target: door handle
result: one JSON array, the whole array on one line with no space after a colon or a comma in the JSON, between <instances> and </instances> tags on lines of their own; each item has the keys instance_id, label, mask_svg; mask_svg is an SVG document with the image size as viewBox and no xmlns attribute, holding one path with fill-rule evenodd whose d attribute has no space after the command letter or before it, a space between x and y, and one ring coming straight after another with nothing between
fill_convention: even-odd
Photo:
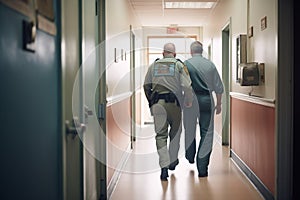
<instances>
[{"instance_id":1,"label":"door handle","mask_svg":"<svg viewBox=\"0 0 300 200\"><path fill-rule=\"evenodd\" d=\"M82 123L80 123L77 117L74 117L72 120L71 124L69 120L67 120L65 121L66 131L67 134L69 134L73 135L74 138L78 133L78 132L83 133L86 131L86 125Z\"/></svg>"}]
</instances>

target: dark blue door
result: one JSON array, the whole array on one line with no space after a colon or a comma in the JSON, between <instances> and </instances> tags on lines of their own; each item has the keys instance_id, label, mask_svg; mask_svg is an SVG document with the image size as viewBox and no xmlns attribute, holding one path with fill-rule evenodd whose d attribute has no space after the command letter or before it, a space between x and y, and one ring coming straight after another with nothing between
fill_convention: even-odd
<instances>
[{"instance_id":1,"label":"dark blue door","mask_svg":"<svg viewBox=\"0 0 300 200\"><path fill-rule=\"evenodd\" d=\"M27 19L27 17L1 3L0 4L0 89L1 93L0 106L0 120L1 128L0 133L1 179L0 199L7 199L55 200L60 199L62 195L61 176L61 126L60 122L61 110L60 62L59 51L57 43L57 37L38 30L35 43L35 52L24 51L22 48L22 20Z\"/></svg>"}]
</instances>

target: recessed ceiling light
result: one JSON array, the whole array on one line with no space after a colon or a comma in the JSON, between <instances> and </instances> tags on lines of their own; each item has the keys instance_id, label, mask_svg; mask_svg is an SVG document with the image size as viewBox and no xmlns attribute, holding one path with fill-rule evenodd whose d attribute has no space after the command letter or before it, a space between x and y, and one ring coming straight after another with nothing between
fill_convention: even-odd
<instances>
[{"instance_id":1,"label":"recessed ceiling light","mask_svg":"<svg viewBox=\"0 0 300 200\"><path fill-rule=\"evenodd\" d=\"M215 4L217 2L165 2L165 8L168 9L208 9L212 8Z\"/></svg>"}]
</instances>

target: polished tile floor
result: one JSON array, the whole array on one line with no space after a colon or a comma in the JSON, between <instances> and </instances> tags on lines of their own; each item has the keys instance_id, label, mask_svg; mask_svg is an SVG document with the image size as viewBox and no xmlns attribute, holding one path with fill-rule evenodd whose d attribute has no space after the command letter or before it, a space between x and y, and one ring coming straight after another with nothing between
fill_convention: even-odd
<instances>
[{"instance_id":1,"label":"polished tile floor","mask_svg":"<svg viewBox=\"0 0 300 200\"><path fill-rule=\"evenodd\" d=\"M264 199L257 190L237 167L229 156L229 146L222 146L216 135L209 167L209 176L204 178L198 178L197 168L195 164L190 164L184 157L182 142L180 153L179 164L174 171L169 171L169 177L168 181L160 181L160 170L158 164L158 158L155 151L155 140L153 132L153 126L150 125L142 129L131 153L126 166L121 170L122 172L113 191L110 199L114 200L194 200L198 199L205 200L259 200Z\"/></svg>"}]
</instances>

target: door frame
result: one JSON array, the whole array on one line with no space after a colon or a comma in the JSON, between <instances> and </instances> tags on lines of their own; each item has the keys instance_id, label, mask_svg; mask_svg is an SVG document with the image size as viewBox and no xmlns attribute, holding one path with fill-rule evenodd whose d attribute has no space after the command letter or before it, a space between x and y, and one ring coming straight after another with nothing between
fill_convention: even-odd
<instances>
[{"instance_id":1,"label":"door frame","mask_svg":"<svg viewBox=\"0 0 300 200\"><path fill-rule=\"evenodd\" d=\"M136 140L136 90L136 82L135 63L135 35L132 29L132 25L130 25L130 78L130 89L132 94L131 95L130 101L131 115L131 140L130 138L131 145L131 149L133 149L133 144Z\"/></svg>"},{"instance_id":2,"label":"door frame","mask_svg":"<svg viewBox=\"0 0 300 200\"><path fill-rule=\"evenodd\" d=\"M98 47L100 51L98 63L99 63L99 69L101 76L98 87L99 88L98 121L99 119L100 126L103 132L105 140L100 140L100 148L99 146L100 154L100 161L96 163L97 189L97 199L104 200L108 199L107 186L107 156L106 158L107 150L107 145L106 136L107 132L106 127L106 119L107 95L106 97L107 92L106 71L106 44L105 46L106 40L106 0L96 0L96 4L98 16Z\"/></svg>"},{"instance_id":3,"label":"door frame","mask_svg":"<svg viewBox=\"0 0 300 200\"><path fill-rule=\"evenodd\" d=\"M73 124L72 103L66 101L73 101L67 98L72 97L72 91L73 87L67 85L70 80L66 81L72 77L74 82L77 72L80 67L82 57L81 38L82 40L81 25L81 11L80 6L82 0L78 0L76 1L62 1L60 5L61 19L61 27L57 30L60 30L61 44L61 80L62 110L62 183L63 200L83 200L83 146L80 139L76 134L76 129ZM70 38L70 35L77 37L77 42L73 42ZM72 54L74 58L72 59L68 59L67 53ZM74 47L71 49L67 48L70 46Z\"/></svg>"},{"instance_id":4,"label":"door frame","mask_svg":"<svg viewBox=\"0 0 300 200\"><path fill-rule=\"evenodd\" d=\"M230 137L229 139L230 133L230 101L231 79L231 68L230 68L232 61L231 57L232 47L232 42L231 34L232 36L231 23L231 17L222 30L222 78L224 86L225 92L222 99L222 122L223 126L222 131L222 145L229 145Z\"/></svg>"},{"instance_id":5,"label":"door frame","mask_svg":"<svg viewBox=\"0 0 300 200\"><path fill-rule=\"evenodd\" d=\"M67 146L74 142L67 142L67 137L70 137L66 133L67 128L73 128L75 127L70 127L65 124L66 116L66 104L65 100L67 95L64 93L68 90L72 90L72 88L65 88L66 77L70 75L65 71L72 66L76 66L79 70L82 63L83 49L82 43L83 37L83 29L82 25L83 21L82 0L75 1L61 1L61 34L61 49L62 89L62 165L62 191L64 200L84 200L84 170L83 147L81 139L75 134L71 136L76 140L74 145L72 144L76 151L70 159L67 153ZM105 6L105 0L95 0L95 7L98 18L98 33L96 36L97 49L101 46L100 56L98 61L99 65L99 71L104 72L99 81L99 104L104 108L106 108L106 77L105 72L106 68L105 53L105 42L106 36L105 15L106 11ZM95 172L96 180L96 199L107 199L107 191L106 148L106 139L100 141L100 150L102 158L100 158L101 162L96 160ZM77 33L77 43L74 48L65 49L68 47L66 43L67 39L70 38L70 34L65 34L69 27L72 22L72 36ZM97 114L102 131L106 134L106 109L103 109L101 118L98 112ZM76 65L68 63L67 58L67 53L73 55L73 60L76 60ZM75 177L72 181L68 181L69 177ZM74 79L75 80L76 73L75 72ZM71 175L68 173L74 173Z\"/></svg>"},{"instance_id":6,"label":"door frame","mask_svg":"<svg viewBox=\"0 0 300 200\"><path fill-rule=\"evenodd\" d=\"M276 190L275 199L295 199L299 193L295 183L299 182L295 175L298 174L298 168L293 168L297 165L294 159L298 156L294 152L298 147L295 145L298 141L293 137L296 137L296 127L300 127L293 122L296 117L296 111L294 103L295 99L294 92L296 91L294 87L299 87L299 83L295 81L295 77L300 73L296 74L295 61L294 55L296 52L294 47L296 43L294 33L295 30L294 25L295 15L294 0L278 0L277 8L278 20L278 68L276 77L277 81L276 100L275 104L276 104L276 155Z\"/></svg>"}]
</instances>

